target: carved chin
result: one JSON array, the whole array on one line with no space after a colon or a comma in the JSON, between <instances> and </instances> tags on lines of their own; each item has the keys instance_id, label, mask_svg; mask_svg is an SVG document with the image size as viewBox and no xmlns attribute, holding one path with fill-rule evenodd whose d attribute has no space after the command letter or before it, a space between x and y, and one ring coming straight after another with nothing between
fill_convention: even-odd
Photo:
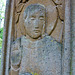
<instances>
[{"instance_id":1,"label":"carved chin","mask_svg":"<svg viewBox=\"0 0 75 75\"><path fill-rule=\"evenodd\" d=\"M30 36L30 37L34 39L39 39L37 38L41 37L41 34L37 33L34 34Z\"/></svg>"}]
</instances>

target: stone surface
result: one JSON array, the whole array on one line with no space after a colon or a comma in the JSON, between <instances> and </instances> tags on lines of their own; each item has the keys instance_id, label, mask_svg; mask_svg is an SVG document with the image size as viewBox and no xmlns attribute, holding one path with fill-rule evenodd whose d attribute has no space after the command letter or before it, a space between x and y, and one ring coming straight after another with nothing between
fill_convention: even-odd
<instances>
[{"instance_id":1,"label":"stone surface","mask_svg":"<svg viewBox=\"0 0 75 75\"><path fill-rule=\"evenodd\" d=\"M26 0L22 0L22 2L26 2Z\"/></svg>"},{"instance_id":2,"label":"stone surface","mask_svg":"<svg viewBox=\"0 0 75 75\"><path fill-rule=\"evenodd\" d=\"M70 7L70 0L66 0L65 3L65 21L64 34L64 49L63 53L64 53L62 57L63 58L62 61L62 75L71 75L71 24L70 17L71 19L70 10L71 10Z\"/></svg>"},{"instance_id":3,"label":"stone surface","mask_svg":"<svg viewBox=\"0 0 75 75\"><path fill-rule=\"evenodd\" d=\"M75 50L74 36L75 34L74 27L75 29L74 20L74 8L73 6L72 18L72 25L70 22L70 2L71 0L63 0L62 4L61 1L62 0L25 0L7 0L6 9L5 21L4 30L3 40L2 57L1 72L1 74L0 75L33 75L38 74L40 75L41 73L46 75L50 75L51 72L53 75L74 75L75 69ZM38 4L37 3L44 5L46 8L46 12L49 11L51 12L52 8L53 9L52 13L49 15L47 16L50 17L49 20L46 19L49 19L46 17L45 16L46 20L43 20L47 23L45 24L48 25L52 24L51 25L54 27L49 30L45 30L46 27L49 28L46 26L43 30L46 34L41 37L41 36L37 39L34 40L33 38L29 37L26 36L26 29L21 22L24 22L22 18L21 18L24 9L31 4L36 4L34 3ZM64 21L64 27L63 25L64 30L63 34L63 45L61 48L61 44L55 39L59 38L54 36L56 36L55 31L56 33L58 32L54 30L58 30L59 33L57 34L59 37L60 30L57 29L60 29L62 25L60 25L62 21L63 23ZM59 11L57 6L61 6L64 1L65 5L65 9L64 11L65 17L64 15L65 20L63 19L62 18L62 9L63 8L59 7ZM25 8L22 9L19 9L23 3ZM72 54L74 56L71 56L71 50L73 51ZM19 18L16 16L14 16L20 14ZM71 34L71 26L72 28L72 35ZM37 63L36 62L37 60L41 62ZM21 38L17 40L18 37L22 37ZM39 66L40 64L45 66ZM22 64L24 69L20 69L22 68ZM74 0L71 1L73 1L73 5L74 5ZM22 61L27 61L23 63ZM51 22L48 24L48 21ZM31 60L26 60L28 59L26 58L30 59ZM16 40L14 41L14 37ZM26 54L22 54L25 52ZM38 68L42 68L41 70ZM50 36L55 35L52 37ZM30 55L27 54L28 52ZM17 19L17 20L14 19L18 18ZM55 26L59 25L58 26L58 27ZM47 31L48 33L48 34L46 33ZM71 35L72 37L72 39L71 39ZM73 41L71 43L71 40ZM14 44L13 42L13 41L15 42ZM24 42L25 40L26 42L26 43ZM17 10L15 9L18 8ZM60 11L59 13L57 12ZM47 63L45 62L48 61ZM61 71L62 68L62 73ZM18 9L18 13L17 11ZM53 12L54 10L54 14ZM36 33L38 33L37 31ZM13 44L11 44L12 42ZM48 46L49 44L49 48ZM61 49L62 47L62 51ZM48 58L49 56L49 60ZM26 59L24 59L25 57ZM17 62L16 60L17 58ZM9 61L10 59L10 63ZM71 61L72 59L72 63ZM16 11L16 14L15 13ZM23 35L25 36L22 36ZM51 53L48 53L49 52ZM53 61L50 61L51 60ZM26 65L23 65L24 64ZM72 64L72 67L71 66ZM47 66L49 67L46 67ZM26 68L27 67L29 68ZM72 72L71 70L72 69Z\"/></svg>"},{"instance_id":4,"label":"stone surface","mask_svg":"<svg viewBox=\"0 0 75 75\"><path fill-rule=\"evenodd\" d=\"M55 29L51 35L53 37L57 40L59 40L57 41L62 43L62 39L63 29L64 25L63 24L64 22L59 19L58 18L57 27L56 25ZM59 33L60 31L60 35Z\"/></svg>"},{"instance_id":5,"label":"stone surface","mask_svg":"<svg viewBox=\"0 0 75 75\"><path fill-rule=\"evenodd\" d=\"M24 41L25 38L22 39L23 43L22 41L23 45L23 50L24 48L23 53L25 53L21 55L23 55L20 71L21 72L30 72L37 73L39 75L51 75L49 74L56 75L61 75L61 44L57 43L54 39L48 36L44 38L35 42L33 42L33 43L28 40ZM31 46L30 44L31 42ZM24 43L25 42L27 43ZM26 63L23 63L24 62Z\"/></svg>"},{"instance_id":6,"label":"stone surface","mask_svg":"<svg viewBox=\"0 0 75 75\"><path fill-rule=\"evenodd\" d=\"M25 4L21 3L17 5L16 10L18 13L22 11L24 5Z\"/></svg>"},{"instance_id":7,"label":"stone surface","mask_svg":"<svg viewBox=\"0 0 75 75\"><path fill-rule=\"evenodd\" d=\"M61 20L64 20L64 10L63 5L57 5L59 16Z\"/></svg>"},{"instance_id":8,"label":"stone surface","mask_svg":"<svg viewBox=\"0 0 75 75\"><path fill-rule=\"evenodd\" d=\"M4 33L3 47L2 52L3 50L2 60L1 75L70 75L70 71L71 73L73 72L73 75L74 75L74 71L75 70L74 65L74 44L74 38L72 34L73 41L72 39L72 41L73 47L72 45L73 53L72 61L73 61L72 67L70 66L71 54L71 42L70 44L71 39L71 35L70 15L70 0L65 0L65 5L64 4L64 0L63 1L62 3L62 0L7 0L7 4L6 15ZM30 7L30 11L26 13L26 11L25 11L28 6L32 4L36 5L40 5L38 7L34 6L33 11ZM73 68L73 71L72 72L71 72L70 67ZM73 27L73 34L74 34L74 28ZM63 8L65 7L65 11ZM73 18L75 17L73 16L72 16ZM73 26L74 27L74 23L73 25ZM42 13L42 17L41 15ZM74 22L74 20L72 21Z\"/></svg>"},{"instance_id":9,"label":"stone surface","mask_svg":"<svg viewBox=\"0 0 75 75\"><path fill-rule=\"evenodd\" d=\"M20 0L16 0L16 6L22 1Z\"/></svg>"},{"instance_id":10,"label":"stone surface","mask_svg":"<svg viewBox=\"0 0 75 75\"><path fill-rule=\"evenodd\" d=\"M19 60L19 64L20 62L21 60L20 69L19 73L27 73L25 72L33 73L37 73L39 75L51 75L49 74L54 75L61 75L61 44L54 40L52 37L48 36L47 36L40 40L33 42L28 39L24 36L22 36L20 40L19 38L18 41L21 40L21 46L19 47L22 47L22 52L21 50L20 52L19 51L18 49L19 54L21 54L19 53L21 52L22 56L22 58L20 59L18 59L17 63ZM13 60L12 60L17 66L18 64L16 64L15 57L17 59L17 58L16 54L17 55L16 51L18 50L13 51L16 53L11 56L15 59ZM15 41L15 43L14 46L16 43Z\"/></svg>"},{"instance_id":11,"label":"stone surface","mask_svg":"<svg viewBox=\"0 0 75 75\"><path fill-rule=\"evenodd\" d=\"M15 21L16 23L20 20L19 19L20 14L16 14L15 12Z\"/></svg>"},{"instance_id":12,"label":"stone surface","mask_svg":"<svg viewBox=\"0 0 75 75\"><path fill-rule=\"evenodd\" d=\"M23 36L12 43L11 48L11 56L10 60L11 64L10 69L10 75L14 74L15 75L15 74L20 75L24 74L25 75L26 73L33 74L31 73L35 74L35 73L39 75L61 75L61 44L55 40L54 39L54 38L48 35L46 31L46 7L44 5L40 4L32 4L25 8L23 12L24 12L23 20L24 18L24 25L26 33L26 34L27 35ZM58 23L62 22L59 20L58 20ZM61 24L58 24L58 25L59 26ZM59 27L62 28L62 26ZM61 33L60 33L61 35L63 34Z\"/></svg>"},{"instance_id":13,"label":"stone surface","mask_svg":"<svg viewBox=\"0 0 75 75\"><path fill-rule=\"evenodd\" d=\"M72 0L71 3L71 20L72 24L71 22L72 28L72 58L71 67L72 65L71 70L71 74L74 75L75 73L75 0Z\"/></svg>"}]
</instances>

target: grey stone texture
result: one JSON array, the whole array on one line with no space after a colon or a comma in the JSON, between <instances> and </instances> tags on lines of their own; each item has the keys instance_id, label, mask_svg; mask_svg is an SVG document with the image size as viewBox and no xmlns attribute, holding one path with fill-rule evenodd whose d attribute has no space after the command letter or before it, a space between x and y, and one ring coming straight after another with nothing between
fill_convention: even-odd
<instances>
[{"instance_id":1,"label":"grey stone texture","mask_svg":"<svg viewBox=\"0 0 75 75\"><path fill-rule=\"evenodd\" d=\"M72 57L71 68L71 74L74 75L75 75L75 0L71 0L71 20L72 32L72 37L71 42L72 40L72 46L71 44L72 47L72 51L71 49L72 53Z\"/></svg>"},{"instance_id":2,"label":"grey stone texture","mask_svg":"<svg viewBox=\"0 0 75 75\"><path fill-rule=\"evenodd\" d=\"M33 42L25 37L24 35L23 37L22 37L16 41L14 45L16 46L16 44L19 40L20 45L18 44L20 47L19 47L21 51L17 50L13 51L13 55L12 58L14 59L10 59L15 63L12 63L12 65L19 65L19 64L21 60L20 68L20 72L19 70L20 75L22 73L30 72L28 73L37 73L39 75L61 75L61 44L59 43L51 37L49 36L45 36L44 38L37 41ZM21 53L22 58L19 56ZM21 59L18 59L19 58Z\"/></svg>"},{"instance_id":3,"label":"grey stone texture","mask_svg":"<svg viewBox=\"0 0 75 75\"><path fill-rule=\"evenodd\" d=\"M33 75L29 73L21 73L23 74L18 74L21 75Z\"/></svg>"},{"instance_id":4,"label":"grey stone texture","mask_svg":"<svg viewBox=\"0 0 75 75\"><path fill-rule=\"evenodd\" d=\"M1 69L1 73L0 75L36 75L34 74L43 75L74 75L75 73L75 43L74 39L75 35L74 14L74 7L73 5L72 8L72 24L71 26L70 14L70 2L71 0L63 0L63 3L62 0L11 0L7 0L6 9L5 20L3 40L2 57ZM41 10L40 12L38 11L40 8L34 12L33 11L33 16L35 13L36 17L36 19L34 16L30 19L32 19L29 23L30 18L28 17L32 16L32 13L28 15L27 19L24 19L24 22L27 23L27 29L28 28L28 25L33 26L29 28L29 31L27 30L27 32L24 30L24 25L23 27L21 26L23 21L21 19L23 19L22 17L21 17L24 11L21 9L26 10L24 9L23 8L25 4L26 6L25 8L31 4L33 3L34 4L39 2L40 4L44 4L47 8L48 11L49 9L49 13L52 14L51 16L47 14L48 18L48 21L50 21L50 24L53 25L50 35L45 35L45 36L42 34L46 33L46 28L44 28L46 20L46 12L44 12ZM26 36L22 36L21 38L17 39L14 42L14 39L24 34L22 33L24 32ZM63 5L61 4L64 4L65 12L64 11L62 15L62 11ZM15 8L16 6L17 14L16 19L15 16ZM39 18L41 13L45 14L44 15L43 17ZM59 39L58 36L59 37L58 33L60 33L61 34L61 38ZM72 40L71 37L71 28L72 26ZM21 30L18 24L23 28ZM72 0L72 3L74 5L74 0ZM20 17L20 23L19 20L19 16ZM39 28L41 30L36 30ZM51 33L52 35L54 37L51 37ZM62 33L63 35L64 33L63 37L62 39ZM34 20L35 20L35 22L31 21ZM33 30L32 29L36 29L35 31ZM72 41L72 46L71 43L71 39ZM72 61L71 63L71 58L72 57ZM52 10L51 9L55 9L54 10L50 11ZM54 12L54 15L53 12L51 11L55 11ZM16 20L16 24L15 26L15 22ZM39 27L35 27L35 25L37 26ZM72 56L71 56L71 52L72 52ZM26 33L28 32L31 34ZM63 39L63 42L61 42L62 40ZM53 20L52 18L53 15ZM64 22L64 27L63 25ZM51 28L50 25L49 27ZM23 32L20 31L22 30ZM18 34L19 36L16 35ZM64 32L63 31L64 28ZM32 32L30 31L32 30ZM59 40L57 40L58 38ZM72 72L71 70L72 68ZM61 25L63 26L60 26ZM61 30L61 33L60 32ZM57 33L57 36L56 35ZM62 43L59 43L60 42Z\"/></svg>"}]
</instances>

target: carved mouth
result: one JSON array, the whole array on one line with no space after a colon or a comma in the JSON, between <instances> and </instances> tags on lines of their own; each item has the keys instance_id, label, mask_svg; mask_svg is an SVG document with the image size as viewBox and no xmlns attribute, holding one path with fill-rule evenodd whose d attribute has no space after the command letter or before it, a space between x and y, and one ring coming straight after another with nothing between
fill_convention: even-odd
<instances>
[{"instance_id":1,"label":"carved mouth","mask_svg":"<svg viewBox=\"0 0 75 75\"><path fill-rule=\"evenodd\" d=\"M35 34L36 33L40 32L40 30L34 30Z\"/></svg>"}]
</instances>

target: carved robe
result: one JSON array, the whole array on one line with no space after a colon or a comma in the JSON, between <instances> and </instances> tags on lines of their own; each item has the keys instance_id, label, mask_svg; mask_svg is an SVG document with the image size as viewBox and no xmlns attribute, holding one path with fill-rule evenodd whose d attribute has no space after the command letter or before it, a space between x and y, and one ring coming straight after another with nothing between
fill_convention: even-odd
<instances>
[{"instance_id":1,"label":"carved robe","mask_svg":"<svg viewBox=\"0 0 75 75\"><path fill-rule=\"evenodd\" d=\"M11 57L11 63L13 67L13 65L16 66L18 65L19 67L18 66L19 70L18 75L25 75L25 73L35 74L36 73L38 75L61 75L61 44L53 39L53 38L49 36L45 36L44 38L33 42L28 39L24 36L23 36L15 42L15 46L18 47L18 49L13 51L13 48L10 49L12 49L11 54L12 52ZM17 46L16 46L16 42L18 43Z\"/></svg>"}]
</instances>

